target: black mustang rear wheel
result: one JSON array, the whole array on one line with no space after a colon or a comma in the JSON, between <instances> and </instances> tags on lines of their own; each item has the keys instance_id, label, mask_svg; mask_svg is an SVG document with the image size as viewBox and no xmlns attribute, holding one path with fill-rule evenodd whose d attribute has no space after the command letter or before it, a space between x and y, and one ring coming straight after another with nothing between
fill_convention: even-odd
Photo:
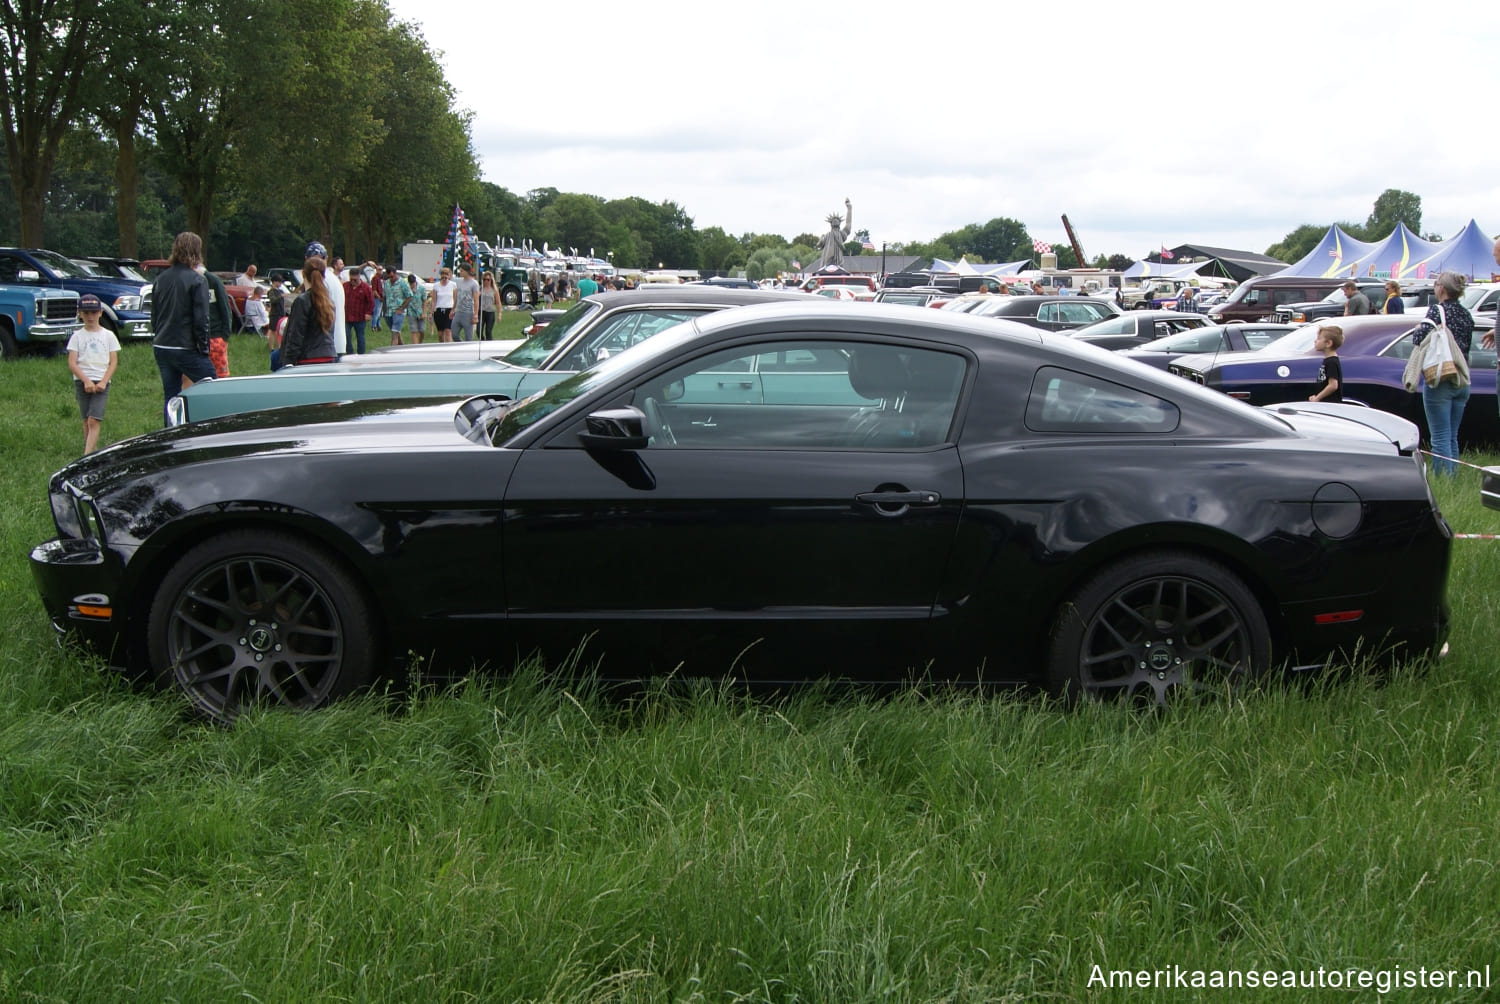
<instances>
[{"instance_id":1,"label":"black mustang rear wheel","mask_svg":"<svg viewBox=\"0 0 1500 1004\"><path fill-rule=\"evenodd\" d=\"M1136 700L1159 706L1182 694L1220 693L1258 678L1270 663L1269 627L1258 601L1240 579L1218 563L1188 553L1164 552L1128 559L1106 569L1085 584L1059 614L1053 632L1049 681L1055 691L1067 698Z\"/></svg>"},{"instance_id":2,"label":"black mustang rear wheel","mask_svg":"<svg viewBox=\"0 0 1500 1004\"><path fill-rule=\"evenodd\" d=\"M248 707L277 705L298 709L314 709L369 683L376 653L372 616L357 582L326 552L283 533L239 530L216 537L189 551L167 574L153 602L147 623L150 660L160 684L176 686L199 714L227 723Z\"/></svg>"}]
</instances>

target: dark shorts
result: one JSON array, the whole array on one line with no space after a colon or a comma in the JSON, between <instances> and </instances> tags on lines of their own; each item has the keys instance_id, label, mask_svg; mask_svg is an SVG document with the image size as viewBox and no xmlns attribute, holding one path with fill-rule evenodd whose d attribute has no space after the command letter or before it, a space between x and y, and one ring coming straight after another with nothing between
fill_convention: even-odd
<instances>
[{"instance_id":1,"label":"dark shorts","mask_svg":"<svg viewBox=\"0 0 1500 1004\"><path fill-rule=\"evenodd\" d=\"M449 309L435 308L433 312L433 320L435 329L439 331L446 331L451 330L453 310Z\"/></svg>"},{"instance_id":2,"label":"dark shorts","mask_svg":"<svg viewBox=\"0 0 1500 1004\"><path fill-rule=\"evenodd\" d=\"M75 392L75 399L79 407L81 418L85 420L89 419L102 420L104 416L108 393L107 389L92 393L85 392L82 381L74 379L73 384Z\"/></svg>"}]
</instances>

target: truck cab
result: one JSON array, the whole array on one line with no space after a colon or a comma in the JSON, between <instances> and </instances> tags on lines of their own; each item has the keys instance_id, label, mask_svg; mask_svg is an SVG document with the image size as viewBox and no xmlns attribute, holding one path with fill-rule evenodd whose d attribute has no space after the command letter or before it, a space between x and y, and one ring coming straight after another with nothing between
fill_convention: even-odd
<instances>
[{"instance_id":1,"label":"truck cab","mask_svg":"<svg viewBox=\"0 0 1500 1004\"><path fill-rule=\"evenodd\" d=\"M44 286L0 284L0 357L7 361L15 359L27 348L52 350L65 345L71 336L81 325L78 316L79 294L69 290Z\"/></svg>"}]
</instances>

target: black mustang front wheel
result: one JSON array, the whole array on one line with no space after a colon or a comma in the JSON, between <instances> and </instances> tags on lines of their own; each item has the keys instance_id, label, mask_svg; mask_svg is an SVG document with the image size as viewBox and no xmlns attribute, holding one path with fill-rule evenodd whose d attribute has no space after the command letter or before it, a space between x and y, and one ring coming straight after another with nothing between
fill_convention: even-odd
<instances>
[{"instance_id":1,"label":"black mustang front wheel","mask_svg":"<svg viewBox=\"0 0 1500 1004\"><path fill-rule=\"evenodd\" d=\"M1120 699L1163 705L1180 694L1222 693L1259 677L1270 663L1269 627L1257 599L1237 576L1219 564L1189 553L1164 552L1125 560L1095 575L1062 609L1054 626L1050 672L1051 687L1065 698Z\"/></svg>"},{"instance_id":2,"label":"black mustang front wheel","mask_svg":"<svg viewBox=\"0 0 1500 1004\"><path fill-rule=\"evenodd\" d=\"M221 722L230 722L242 711L255 706L282 706L297 709L314 709L369 683L376 652L372 616L357 582L327 553L294 537L275 532L239 531L218 536L189 551L166 575L151 607L148 624L149 653L159 683L178 687L198 713Z\"/></svg>"}]
</instances>

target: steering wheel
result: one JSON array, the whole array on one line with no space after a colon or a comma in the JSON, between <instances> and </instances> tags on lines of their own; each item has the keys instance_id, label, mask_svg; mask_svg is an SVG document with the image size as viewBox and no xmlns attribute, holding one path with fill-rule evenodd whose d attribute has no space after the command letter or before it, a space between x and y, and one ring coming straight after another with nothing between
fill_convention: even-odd
<instances>
[{"instance_id":1,"label":"steering wheel","mask_svg":"<svg viewBox=\"0 0 1500 1004\"><path fill-rule=\"evenodd\" d=\"M654 444L658 443L668 446L676 446L677 442L670 426L663 418L658 403L655 398L647 397L644 403L644 411L647 422L647 430Z\"/></svg>"}]
</instances>

